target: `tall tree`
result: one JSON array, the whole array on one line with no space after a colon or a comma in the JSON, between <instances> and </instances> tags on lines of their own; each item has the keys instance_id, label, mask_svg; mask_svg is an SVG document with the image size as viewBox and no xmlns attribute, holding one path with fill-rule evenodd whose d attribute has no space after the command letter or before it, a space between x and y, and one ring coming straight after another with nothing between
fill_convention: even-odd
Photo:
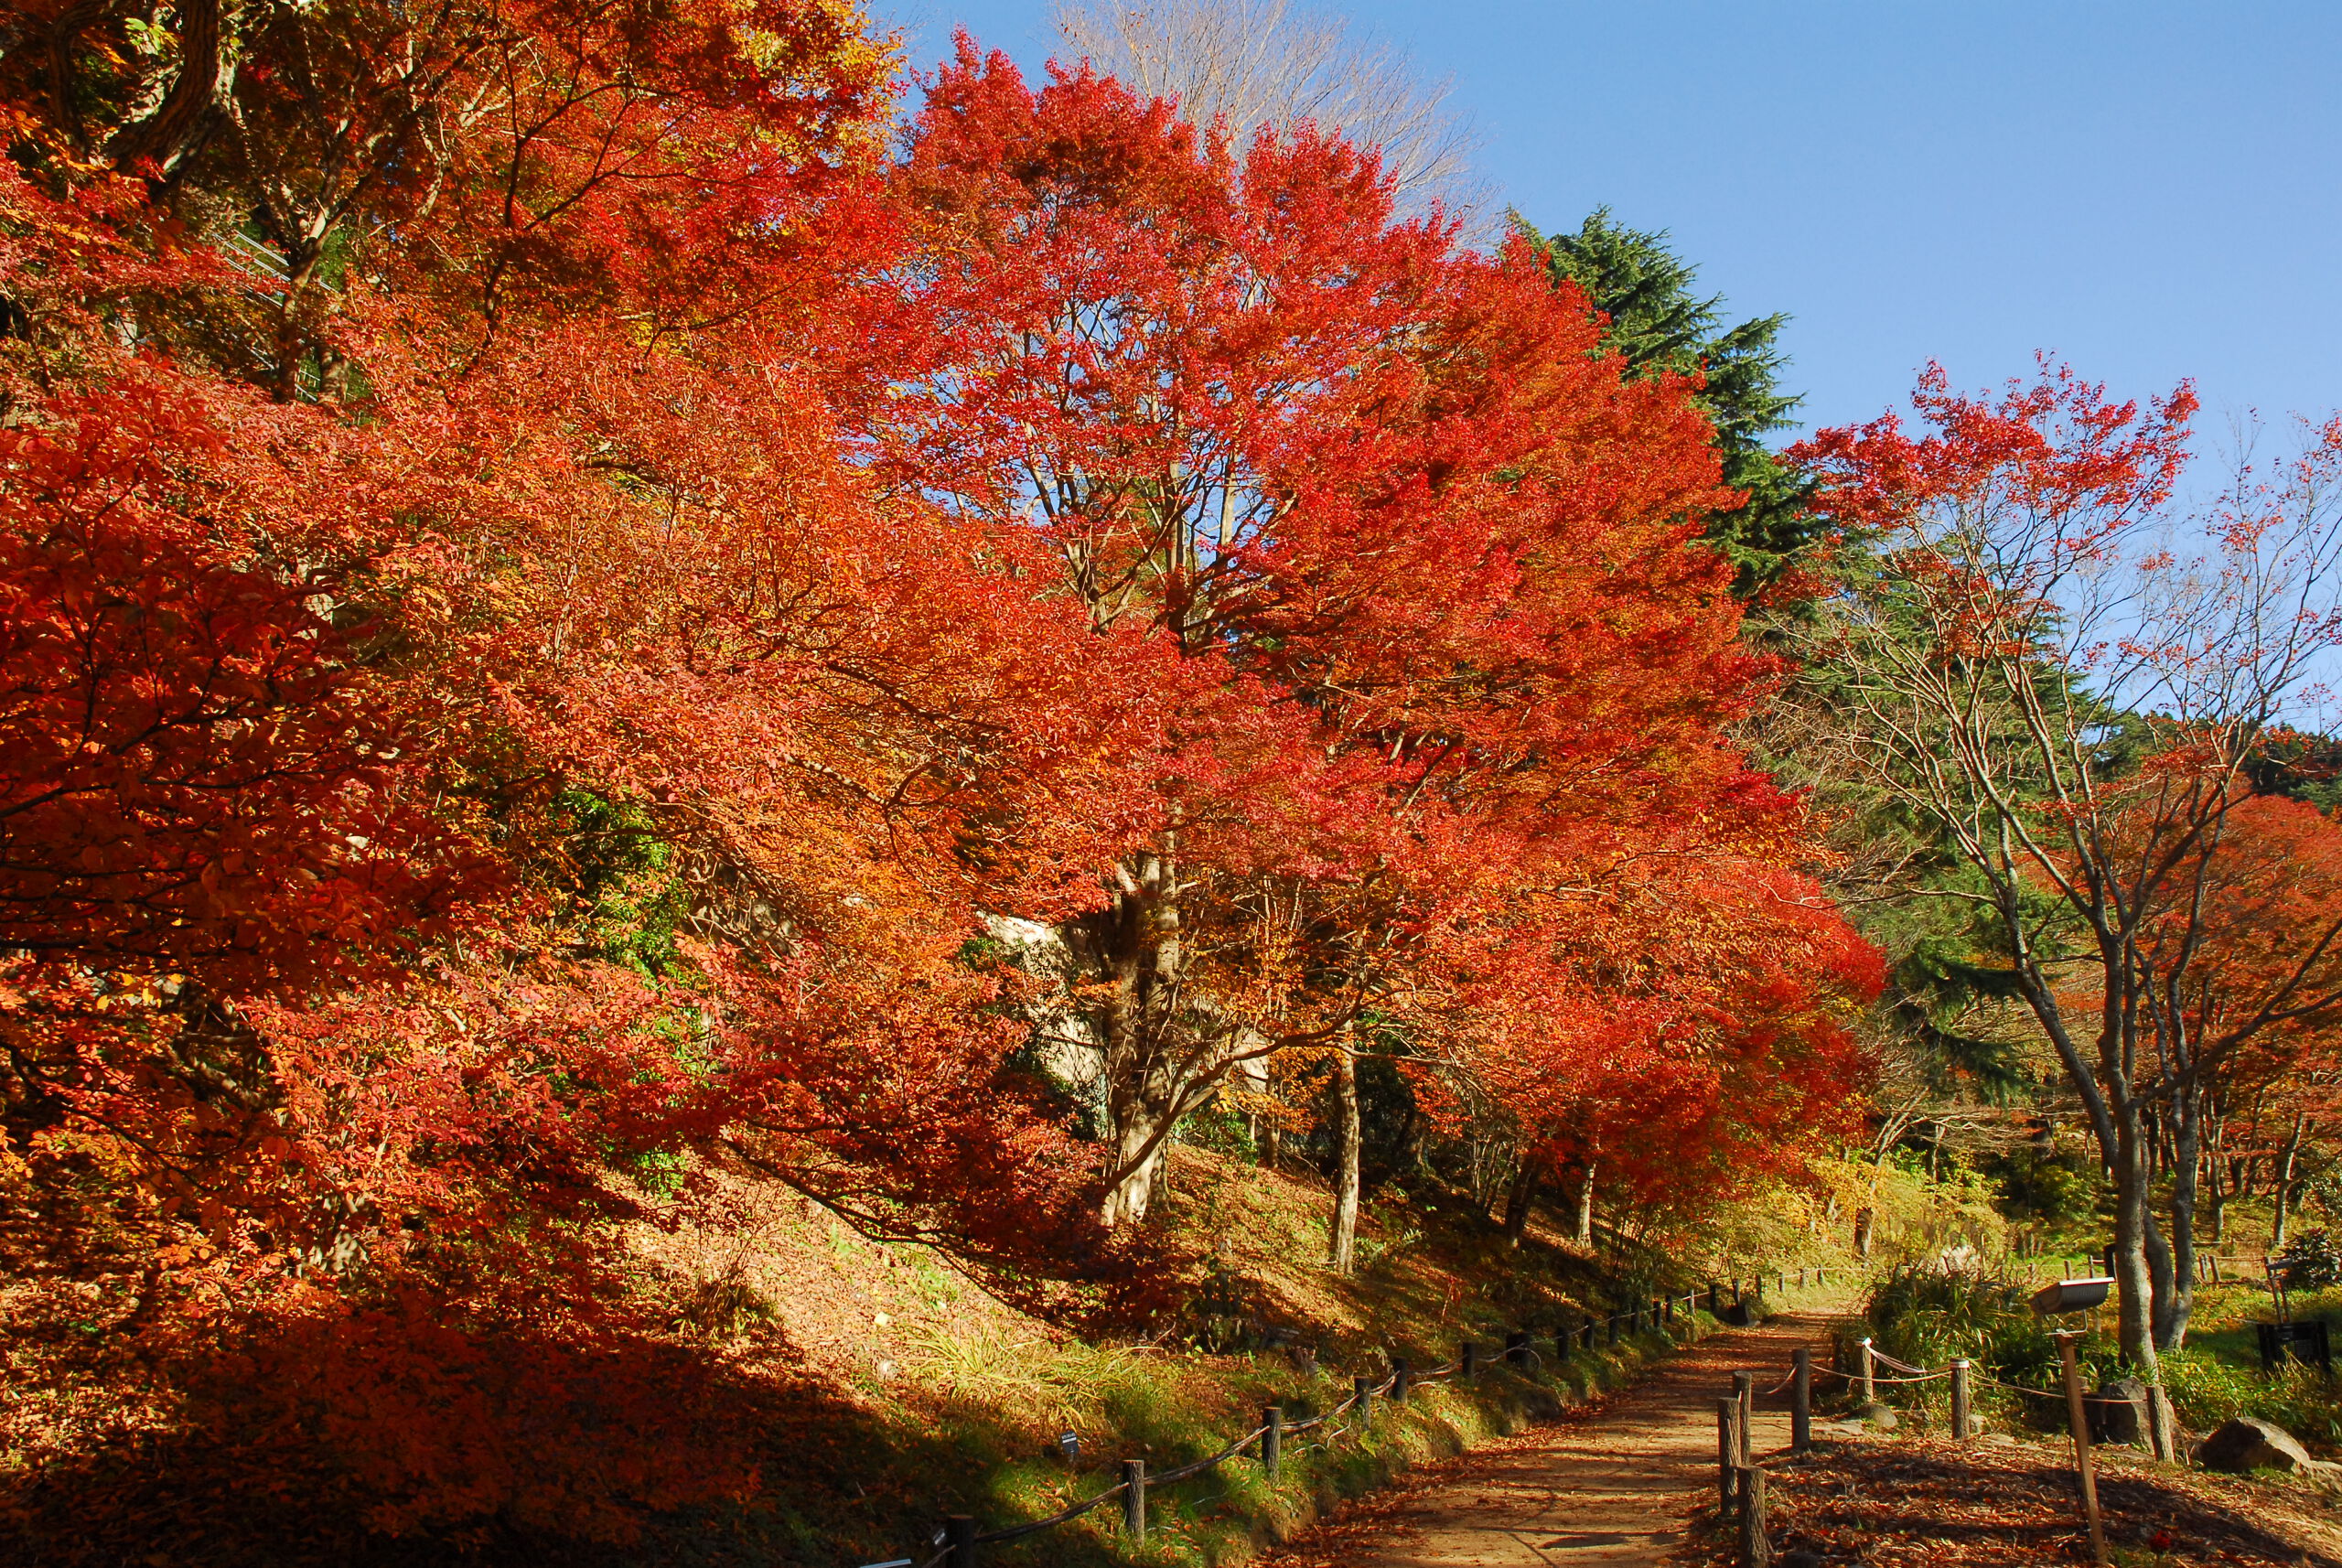
<instances>
[{"instance_id":1,"label":"tall tree","mask_svg":"<svg viewBox=\"0 0 2342 1568\"><path fill-rule=\"evenodd\" d=\"M1694 269L1675 252L1665 231L1642 231L1617 222L1604 207L1588 216L1576 232L1541 233L1516 212L1511 220L1556 286L1574 285L1606 321L1601 348L1622 357L1635 376L1700 376L1692 402L1713 424L1726 484L1746 495L1744 504L1711 516L1705 536L1735 566L1736 592L1751 598L1779 584L1825 532L1812 510L1810 486L1767 445L1767 438L1790 426L1800 398L1779 386L1786 360L1778 338L1789 317L1778 313L1727 326L1723 295L1700 296Z\"/></svg>"},{"instance_id":2,"label":"tall tree","mask_svg":"<svg viewBox=\"0 0 2342 1568\"><path fill-rule=\"evenodd\" d=\"M1913 398L1927 432L1915 437L1892 414L1861 428L1824 432L1796 451L1822 481L1828 515L1872 550L1808 636L1851 766L1954 846L1971 880L1940 889L1985 918L2010 983L2031 1009L2087 1110L2117 1193L2116 1248L2122 1351L2154 1382L2158 1348L2184 1330L2192 1264L2192 1213L2183 1205L2165 1234L2152 1208L2152 1122L2167 1114L2191 1145L2206 1072L2259 1029L2329 1003L2330 914L2278 966L2269 998L2225 1026L2197 1015L2184 1001L2215 914L2213 893L2249 766L2268 734L2302 698L2341 627L2328 585L2342 551L2342 520L2328 498L2342 455L2342 424L2326 427L2297 463L2266 478L2247 470L2191 532L2209 542L2208 558L2191 562L2165 548L2194 401L2186 388L2143 410L2059 370L1994 399L1960 396L1931 369Z\"/></svg>"},{"instance_id":3,"label":"tall tree","mask_svg":"<svg viewBox=\"0 0 2342 1568\"><path fill-rule=\"evenodd\" d=\"M1755 696L1767 667L1740 650L1720 563L1689 543L1694 519L1718 499L1705 426L1677 380L1625 380L1582 310L1546 285L1523 252L1473 256L1435 225L1396 220L1391 182L1372 157L1303 126L1237 147L1084 69L1031 89L1005 60L963 48L930 92L898 188L932 258L919 275L920 339L885 355L897 374L867 403L887 470L1003 527L1032 525L1101 631L1142 632L1177 651L1181 669L1152 842L1105 875L1113 902L1062 939L1107 1083L1109 1216L1139 1217L1168 1129L1244 1058L1336 1037L1402 973L1423 934L1473 916L1503 888L1674 822L1725 822L1746 771L1720 728Z\"/></svg>"}]
</instances>

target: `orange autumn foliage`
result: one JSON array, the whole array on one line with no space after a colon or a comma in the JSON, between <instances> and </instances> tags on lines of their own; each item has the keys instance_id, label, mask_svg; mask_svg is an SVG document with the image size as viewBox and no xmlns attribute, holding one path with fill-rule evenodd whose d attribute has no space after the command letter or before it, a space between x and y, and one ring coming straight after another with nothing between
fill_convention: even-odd
<instances>
[{"instance_id":1,"label":"orange autumn foliage","mask_svg":"<svg viewBox=\"0 0 2342 1568\"><path fill-rule=\"evenodd\" d=\"M141 16L180 40L165 64L132 48L124 13L42 7L55 48L0 55L0 104L19 146L0 166L0 1037L6 1045L0 1245L27 1369L14 1431L62 1486L96 1488L123 1455L207 1451L387 1531L627 1541L652 1513L736 1499L757 1485L722 1375L636 1268L626 1231L696 1211L715 1166L794 1186L873 1230L934 1240L1029 1301L1134 1315L1153 1305L1155 1238L1101 1223L1101 1161L1023 1056L1046 983L986 950L989 919L1111 924L1133 866L1165 859L1197 961L1185 997L1273 1042L1324 1041L1376 1007L1473 1052L1523 1120L1662 1129L1704 1160L1787 1166L1854 1069L1832 1018L1865 983L1861 947L1787 870L1797 817L1724 736L1766 687L1698 521L1729 497L1683 383L1626 381L1577 301L1434 222L1399 222L1375 160L1329 137L1266 138L1241 155L1106 81L1069 73L1038 91L970 51L938 78L900 160L886 159L888 52L840 5L483 1L285 13L207 44L200 5ZM228 48L234 115L189 114L178 79ZM1112 262L1079 318L1051 315L1069 275Z\"/></svg>"}]
</instances>

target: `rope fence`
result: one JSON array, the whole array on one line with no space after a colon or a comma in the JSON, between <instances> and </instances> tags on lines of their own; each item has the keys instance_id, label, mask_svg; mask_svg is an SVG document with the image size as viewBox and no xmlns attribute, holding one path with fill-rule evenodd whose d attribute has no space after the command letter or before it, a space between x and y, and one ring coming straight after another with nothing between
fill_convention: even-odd
<instances>
[{"instance_id":1,"label":"rope fence","mask_svg":"<svg viewBox=\"0 0 2342 1568\"><path fill-rule=\"evenodd\" d=\"M1149 1492L1207 1474L1252 1449L1272 1486L1278 1482L1287 1438L1315 1433L1318 1441L1295 1447L1292 1452L1326 1451L1343 1434L1363 1436L1371 1430L1378 1399L1403 1406L1413 1389L1434 1381L1475 1381L1481 1372L1499 1365L1522 1372L1541 1370L1547 1363L1533 1343L1541 1336L1522 1327L1507 1335L1498 1359L1483 1360L1479 1344L1465 1341L1454 1360L1432 1368L1415 1368L1402 1358L1391 1357L1383 1374L1355 1376L1350 1395L1327 1410L1288 1422L1282 1405L1264 1406L1260 1423L1214 1453L1169 1470L1151 1474L1141 1458L1121 1461L1121 1480L1043 1518L983 1530L973 1515L949 1514L927 1544L936 1555L895 1557L856 1568L975 1568L983 1547L1013 1541L1070 1524L1115 1499L1122 1501L1122 1531L1136 1544L1146 1540ZM1724 1300L1725 1287L1712 1283L1703 1291L1649 1297L1620 1312L1582 1319L1545 1335L1561 1360L1644 1333L1667 1331L1679 1322L1691 1322L1703 1306L1718 1319L1750 1309L1750 1286L1760 1303L1769 1278L1784 1294L1792 1288L1789 1271L1746 1282L1730 1281L1730 1305ZM1828 1283L1826 1269L1795 1270L1795 1288Z\"/></svg>"},{"instance_id":2,"label":"rope fence","mask_svg":"<svg viewBox=\"0 0 2342 1568\"><path fill-rule=\"evenodd\" d=\"M1950 1381L1950 1427L1954 1443L1965 1444L1979 1434L1971 1402L1976 1388L1991 1388L2064 1405L2073 1446L2083 1517L2096 1563L2110 1563L2096 1485L2090 1406L2109 1397L2084 1392L2076 1348L2082 1336L2068 1329L2055 1332L2062 1367L2061 1390L2031 1389L1979 1374L1967 1359L1954 1359L1943 1368L1920 1368L1878 1349L1867 1337L1855 1342L1856 1370L1813 1367L1810 1347L1796 1347L1789 1373L1765 1393L1791 1393L1791 1440L1786 1454L1794 1460L1812 1448L1812 1395L1816 1376L1837 1379L1855 1389L1865 1405L1875 1402L1877 1387ZM1730 1391L1717 1398L1719 1517L1736 1529L1740 1568L1765 1568L1771 1562L1763 1465L1752 1446L1756 1372L1735 1372ZM2145 1422L2155 1450L2167 1453L2170 1440L2169 1416L2157 1390L2150 1390ZM1882 1365L1897 1375L1880 1375Z\"/></svg>"}]
</instances>

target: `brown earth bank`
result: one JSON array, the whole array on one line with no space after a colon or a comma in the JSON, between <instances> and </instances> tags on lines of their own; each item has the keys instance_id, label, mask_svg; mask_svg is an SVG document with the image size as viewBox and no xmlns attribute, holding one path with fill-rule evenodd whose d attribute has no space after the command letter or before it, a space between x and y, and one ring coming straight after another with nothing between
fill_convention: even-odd
<instances>
[{"instance_id":1,"label":"brown earth bank","mask_svg":"<svg viewBox=\"0 0 2342 1568\"><path fill-rule=\"evenodd\" d=\"M1308 1169L1274 1170L1182 1146L1162 1207L1180 1311L1151 1332L1082 1336L927 1245L877 1240L793 1191L713 1173L714 1202L635 1236L642 1289L671 1324L663 1338L614 1351L702 1372L711 1416L703 1434L743 1456L754 1483L735 1503L685 1512L644 1510L590 1540L544 1527L515 1507L394 1534L375 1528L345 1454L294 1434L263 1449L148 1418L143 1426L112 1415L113 1388L44 1386L26 1339L0 1334L0 1562L94 1568L159 1562L179 1568L833 1568L921 1553L945 1513L972 1513L990 1530L1044 1516L1113 1483L1125 1458L1161 1472L1217 1451L1274 1402L1298 1416L1342 1399L1353 1373L1382 1374L1393 1356L1427 1368L1450 1360L1466 1338L1493 1352L1512 1327L1579 1322L1617 1310L1612 1271L1623 1243L1578 1243L1542 1211L1520 1238L1508 1237L1484 1203L1426 1178L1377 1191L1361 1223L1358 1270L1340 1277L1323 1267L1329 1193ZM1370 1438L1290 1451L1283 1487L1271 1487L1252 1458L1152 1496L1150 1540L1134 1559L1170 1568L1252 1561L1265 1543L1412 1465L1485 1441L1668 1351L1651 1334L1527 1373L1495 1368L1472 1387L1428 1386L1405 1411L1385 1411ZM986 1554L997 1568L1133 1562L1110 1509ZM609 1423L607 1463L635 1463L639 1444ZM1838 1253L1767 1254L1845 1266ZM1063 1432L1079 1435L1078 1459L1059 1450Z\"/></svg>"}]
</instances>

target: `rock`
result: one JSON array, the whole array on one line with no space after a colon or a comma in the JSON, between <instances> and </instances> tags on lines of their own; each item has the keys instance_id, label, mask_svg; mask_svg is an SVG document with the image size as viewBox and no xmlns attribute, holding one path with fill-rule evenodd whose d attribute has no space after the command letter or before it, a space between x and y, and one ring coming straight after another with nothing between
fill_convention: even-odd
<instances>
[{"instance_id":1,"label":"rock","mask_svg":"<svg viewBox=\"0 0 2342 1568\"><path fill-rule=\"evenodd\" d=\"M2096 1394L2085 1396L2085 1409L2093 1441L2106 1444L2143 1444L2149 1432L2146 1384L2134 1378L2122 1378L2105 1383Z\"/></svg>"},{"instance_id":2,"label":"rock","mask_svg":"<svg viewBox=\"0 0 2342 1568\"><path fill-rule=\"evenodd\" d=\"M2282 1428L2259 1419L2241 1418L2230 1421L2212 1434L2197 1452L2197 1462L2207 1468L2239 1473L2265 1468L2292 1473L2309 1470L2315 1464L2302 1446Z\"/></svg>"},{"instance_id":3,"label":"rock","mask_svg":"<svg viewBox=\"0 0 2342 1568\"><path fill-rule=\"evenodd\" d=\"M1875 1400L1859 1407L1854 1412L1856 1418L1881 1430L1894 1431L1899 1424L1900 1419L1895 1409Z\"/></svg>"}]
</instances>

